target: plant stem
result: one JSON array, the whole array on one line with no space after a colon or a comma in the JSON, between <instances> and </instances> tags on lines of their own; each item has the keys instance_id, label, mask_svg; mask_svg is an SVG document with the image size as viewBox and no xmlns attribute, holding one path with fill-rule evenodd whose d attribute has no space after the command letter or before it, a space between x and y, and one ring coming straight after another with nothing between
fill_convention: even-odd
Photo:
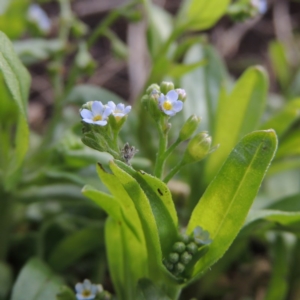
<instances>
[{"instance_id":1,"label":"plant stem","mask_svg":"<svg viewBox=\"0 0 300 300\"><path fill-rule=\"evenodd\" d=\"M163 182L168 183L171 178L179 171L182 166L181 162L180 162L172 169L171 170L168 174L163 180Z\"/></svg>"},{"instance_id":2,"label":"plant stem","mask_svg":"<svg viewBox=\"0 0 300 300\"><path fill-rule=\"evenodd\" d=\"M158 126L159 136L159 147L156 160L154 171L154 175L158 178L162 178L165 160L165 154L167 146L167 130L164 129L164 119L163 119L159 122Z\"/></svg>"},{"instance_id":3,"label":"plant stem","mask_svg":"<svg viewBox=\"0 0 300 300\"><path fill-rule=\"evenodd\" d=\"M167 150L164 154L164 160L166 160L169 156L181 142L181 140L177 139Z\"/></svg>"}]
</instances>

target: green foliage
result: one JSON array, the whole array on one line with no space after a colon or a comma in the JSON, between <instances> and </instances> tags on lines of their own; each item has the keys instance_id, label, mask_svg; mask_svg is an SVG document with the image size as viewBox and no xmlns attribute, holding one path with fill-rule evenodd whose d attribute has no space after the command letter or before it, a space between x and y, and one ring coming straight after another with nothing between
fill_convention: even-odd
<instances>
[{"instance_id":1,"label":"green foliage","mask_svg":"<svg viewBox=\"0 0 300 300\"><path fill-rule=\"evenodd\" d=\"M37 258L33 258L24 266L19 275L13 289L12 296L11 300L17 300L24 299L25 294L27 299L39 300L53 300L60 291L60 289L63 283L62 278L58 277L51 271L47 265Z\"/></svg>"},{"instance_id":2,"label":"green foliage","mask_svg":"<svg viewBox=\"0 0 300 300\"><path fill-rule=\"evenodd\" d=\"M2 144L7 145L9 153L2 153L6 165L1 165L2 173L6 177L3 178L6 189L11 189L17 181L18 173L28 148L28 138L29 132L26 113L27 107L27 100L30 81L29 75L27 71L20 62L13 50L11 43L5 35L0 32L0 77L3 78L0 83L2 85L1 92L5 100L1 102L2 110L1 119L1 127ZM7 122L5 114L7 110L11 112L14 111L13 121L16 122L17 126L13 144L9 145L11 138L4 133L4 127L6 130ZM8 127L7 133L9 132L10 128Z\"/></svg>"}]
</instances>

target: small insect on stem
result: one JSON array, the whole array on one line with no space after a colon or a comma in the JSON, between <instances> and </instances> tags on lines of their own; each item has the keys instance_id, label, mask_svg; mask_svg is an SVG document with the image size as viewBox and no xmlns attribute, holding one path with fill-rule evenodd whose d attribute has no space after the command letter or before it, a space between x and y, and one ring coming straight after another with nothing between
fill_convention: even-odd
<instances>
[{"instance_id":1,"label":"small insect on stem","mask_svg":"<svg viewBox=\"0 0 300 300\"><path fill-rule=\"evenodd\" d=\"M139 150L134 147L135 146L130 146L129 143L126 143L121 151L122 157L125 162L129 165L131 165L130 162L130 161Z\"/></svg>"}]
</instances>

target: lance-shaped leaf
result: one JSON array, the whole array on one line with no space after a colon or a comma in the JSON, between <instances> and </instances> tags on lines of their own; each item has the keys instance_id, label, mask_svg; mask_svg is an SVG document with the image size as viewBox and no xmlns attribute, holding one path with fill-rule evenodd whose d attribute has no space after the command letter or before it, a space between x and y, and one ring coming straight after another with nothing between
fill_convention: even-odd
<instances>
[{"instance_id":1,"label":"lance-shaped leaf","mask_svg":"<svg viewBox=\"0 0 300 300\"><path fill-rule=\"evenodd\" d=\"M124 223L115 220L109 217L105 226L105 235L107 251L110 273L116 289L119 300L135 299L136 286L140 278L148 276L147 263L147 255L145 246L140 243Z\"/></svg>"},{"instance_id":2,"label":"lance-shaped leaf","mask_svg":"<svg viewBox=\"0 0 300 300\"><path fill-rule=\"evenodd\" d=\"M244 135L256 129L259 124L265 106L268 84L266 73L261 67L252 67L246 71L238 81L230 95L222 93L218 104L218 108L214 130L215 128L213 141L214 145L220 144L220 148L209 156L206 162L205 169L206 180L208 184L216 174L235 145Z\"/></svg>"},{"instance_id":3,"label":"lance-shaped leaf","mask_svg":"<svg viewBox=\"0 0 300 300\"><path fill-rule=\"evenodd\" d=\"M226 251L235 238L242 226L267 170L277 148L277 137L273 130L257 131L247 135L241 140L233 150L227 159L217 175L208 187L204 194L195 208L189 222L187 232L190 234L198 225L208 231L213 241L208 252L195 266L193 274L196 277L206 270L219 259L223 256Z\"/></svg>"},{"instance_id":4,"label":"lance-shaped leaf","mask_svg":"<svg viewBox=\"0 0 300 300\"><path fill-rule=\"evenodd\" d=\"M177 241L178 237L178 222L176 210L173 202L171 193L166 184L157 178L150 175L146 173L141 171L137 172L125 164L119 161L116 161L116 164L124 170L134 178L140 186L147 197L150 204L151 208L153 214L157 225L163 257L169 254L172 249L172 245Z\"/></svg>"},{"instance_id":5,"label":"lance-shaped leaf","mask_svg":"<svg viewBox=\"0 0 300 300\"><path fill-rule=\"evenodd\" d=\"M118 167L114 162L110 162L110 167L115 176L116 176L134 203L140 219L146 242L147 248L149 272L149 276L153 281L157 282L165 280L165 283L169 281L170 284L174 284L176 280L166 269L162 264L163 260L163 255L161 245L161 238L160 234L161 232L166 232L165 229L163 231L159 228L155 218L154 212L150 203L150 201L147 197L145 193L139 184L133 177L123 170ZM164 237L169 240L170 239L169 235ZM168 240L167 243L171 243ZM165 227L169 225L164 225Z\"/></svg>"},{"instance_id":6,"label":"lance-shaped leaf","mask_svg":"<svg viewBox=\"0 0 300 300\"><path fill-rule=\"evenodd\" d=\"M298 98L296 99L291 101L287 103L285 107L266 122L260 127L261 131L269 128L273 128L276 132L279 139L283 136L286 132L300 117L300 99Z\"/></svg>"}]
</instances>

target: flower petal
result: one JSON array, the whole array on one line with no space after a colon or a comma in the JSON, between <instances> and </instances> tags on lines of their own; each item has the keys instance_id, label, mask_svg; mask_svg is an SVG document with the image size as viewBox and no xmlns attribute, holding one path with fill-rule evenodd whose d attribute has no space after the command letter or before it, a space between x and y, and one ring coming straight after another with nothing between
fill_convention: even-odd
<instances>
[{"instance_id":1,"label":"flower petal","mask_svg":"<svg viewBox=\"0 0 300 300\"><path fill-rule=\"evenodd\" d=\"M162 93L158 99L159 104L161 105L164 104L162 103L166 101L164 93L163 95Z\"/></svg>"},{"instance_id":2,"label":"flower petal","mask_svg":"<svg viewBox=\"0 0 300 300\"><path fill-rule=\"evenodd\" d=\"M125 114L123 113L114 113L114 116L117 117L121 117L121 118L125 116Z\"/></svg>"},{"instance_id":3,"label":"flower petal","mask_svg":"<svg viewBox=\"0 0 300 300\"><path fill-rule=\"evenodd\" d=\"M118 112L123 112L125 108L125 107L123 103L119 103L116 107L116 110L120 111Z\"/></svg>"},{"instance_id":4,"label":"flower petal","mask_svg":"<svg viewBox=\"0 0 300 300\"><path fill-rule=\"evenodd\" d=\"M92 284L90 280L89 279L85 279L83 282L83 288L86 290L90 290L92 286Z\"/></svg>"},{"instance_id":5,"label":"flower petal","mask_svg":"<svg viewBox=\"0 0 300 300\"><path fill-rule=\"evenodd\" d=\"M174 90L172 90L168 92L167 95L166 95L169 100L171 100L171 102L173 102L177 101L178 97L178 93Z\"/></svg>"},{"instance_id":6,"label":"flower petal","mask_svg":"<svg viewBox=\"0 0 300 300\"><path fill-rule=\"evenodd\" d=\"M124 111L125 114L128 114L131 110L131 106L126 106L125 110Z\"/></svg>"},{"instance_id":7,"label":"flower petal","mask_svg":"<svg viewBox=\"0 0 300 300\"><path fill-rule=\"evenodd\" d=\"M111 108L113 110L115 110L116 106L114 102L113 101L109 101L107 104L107 106Z\"/></svg>"},{"instance_id":8,"label":"flower petal","mask_svg":"<svg viewBox=\"0 0 300 300\"><path fill-rule=\"evenodd\" d=\"M100 125L100 126L104 126L108 123L107 122L106 120L100 120L102 121L97 121L93 122L93 124Z\"/></svg>"},{"instance_id":9,"label":"flower petal","mask_svg":"<svg viewBox=\"0 0 300 300\"><path fill-rule=\"evenodd\" d=\"M87 109L82 109L80 112L81 117L84 119L92 119L93 116L91 111Z\"/></svg>"},{"instance_id":10,"label":"flower petal","mask_svg":"<svg viewBox=\"0 0 300 300\"><path fill-rule=\"evenodd\" d=\"M97 294L99 290L97 285L96 284L92 284L91 291L92 295L96 295Z\"/></svg>"},{"instance_id":11,"label":"flower petal","mask_svg":"<svg viewBox=\"0 0 300 300\"><path fill-rule=\"evenodd\" d=\"M102 103L103 102L98 101L94 101L92 104L92 113L94 116L97 115L102 115L102 114L104 107Z\"/></svg>"},{"instance_id":12,"label":"flower petal","mask_svg":"<svg viewBox=\"0 0 300 300\"><path fill-rule=\"evenodd\" d=\"M75 289L77 293L81 293L83 290L83 284L82 283L78 283L75 285Z\"/></svg>"},{"instance_id":13,"label":"flower petal","mask_svg":"<svg viewBox=\"0 0 300 300\"><path fill-rule=\"evenodd\" d=\"M86 122L84 123L94 124L94 121L91 119L83 119L82 121Z\"/></svg>"},{"instance_id":14,"label":"flower petal","mask_svg":"<svg viewBox=\"0 0 300 300\"><path fill-rule=\"evenodd\" d=\"M177 113L176 112L172 110L163 110L166 115L173 116Z\"/></svg>"},{"instance_id":15,"label":"flower petal","mask_svg":"<svg viewBox=\"0 0 300 300\"><path fill-rule=\"evenodd\" d=\"M176 112L176 113L182 110L183 106L183 102L181 101L177 101L173 103L173 108L172 110Z\"/></svg>"},{"instance_id":16,"label":"flower petal","mask_svg":"<svg viewBox=\"0 0 300 300\"><path fill-rule=\"evenodd\" d=\"M103 120L107 119L108 116L112 113L112 109L109 107L105 107L104 112L102 114L102 118Z\"/></svg>"}]
</instances>

